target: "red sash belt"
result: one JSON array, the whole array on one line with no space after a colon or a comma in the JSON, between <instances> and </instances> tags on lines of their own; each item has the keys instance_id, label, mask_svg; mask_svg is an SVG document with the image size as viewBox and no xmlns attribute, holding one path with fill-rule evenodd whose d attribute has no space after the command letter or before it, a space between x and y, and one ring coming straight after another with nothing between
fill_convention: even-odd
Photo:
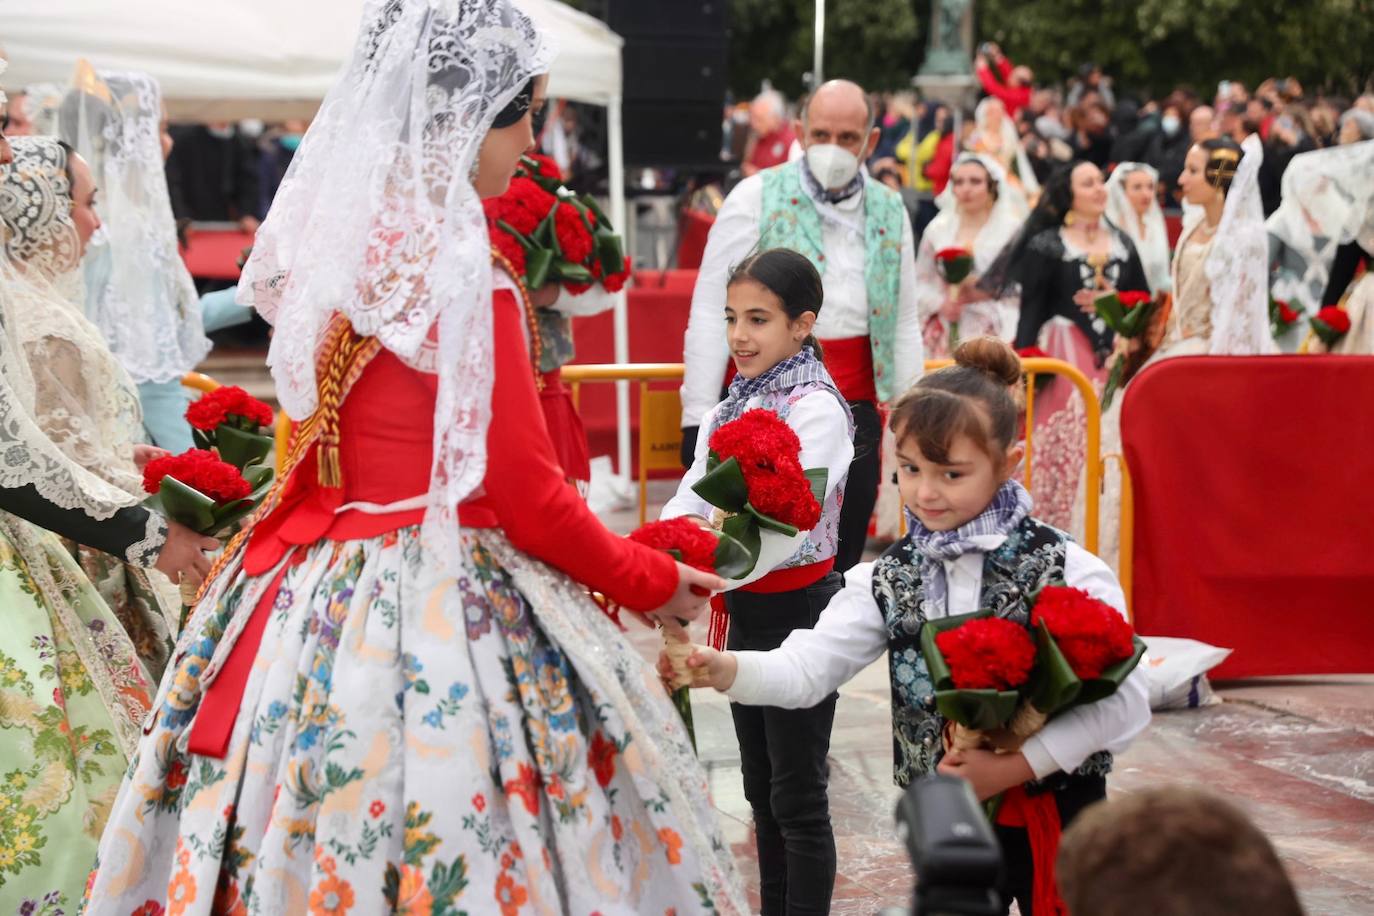
<instances>
[{"instance_id":1,"label":"red sash belt","mask_svg":"<svg viewBox=\"0 0 1374 916\"><path fill-rule=\"evenodd\" d=\"M805 588L827 576L834 568L835 560L832 558L802 566L777 569L752 583L739 587L739 591L760 594L775 594ZM724 649L728 630L728 612L726 608L724 594L719 594L712 599L708 631L708 644L719 651Z\"/></svg>"},{"instance_id":2,"label":"red sash belt","mask_svg":"<svg viewBox=\"0 0 1374 916\"><path fill-rule=\"evenodd\" d=\"M871 341L868 336L823 340L821 342L826 367L842 396L848 401L877 401L876 383Z\"/></svg>"},{"instance_id":3,"label":"red sash belt","mask_svg":"<svg viewBox=\"0 0 1374 916\"><path fill-rule=\"evenodd\" d=\"M1058 892L1055 868L1061 837L1062 825L1053 793L1047 792L1031 796L1026 793L1023 786L1017 786L1005 792L995 820L999 825L1026 829L1031 852L1033 874L1032 909L1036 916L1065 916L1067 910Z\"/></svg>"}]
</instances>

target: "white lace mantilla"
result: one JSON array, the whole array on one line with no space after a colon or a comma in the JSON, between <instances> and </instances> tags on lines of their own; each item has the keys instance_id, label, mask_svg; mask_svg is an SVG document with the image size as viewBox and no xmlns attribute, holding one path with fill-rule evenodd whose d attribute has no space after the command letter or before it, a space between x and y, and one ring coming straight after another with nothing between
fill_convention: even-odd
<instances>
[{"instance_id":1,"label":"white lace mantilla","mask_svg":"<svg viewBox=\"0 0 1374 916\"><path fill-rule=\"evenodd\" d=\"M1223 214L1216 233L1217 243L1212 245L1204 266L1209 281L1214 308L1210 349L1212 355L1266 354L1276 352L1268 317L1269 280L1268 263L1268 241L1257 177L1264 154L1259 137L1253 134L1242 143L1243 155L1226 197Z\"/></svg>"}]
</instances>

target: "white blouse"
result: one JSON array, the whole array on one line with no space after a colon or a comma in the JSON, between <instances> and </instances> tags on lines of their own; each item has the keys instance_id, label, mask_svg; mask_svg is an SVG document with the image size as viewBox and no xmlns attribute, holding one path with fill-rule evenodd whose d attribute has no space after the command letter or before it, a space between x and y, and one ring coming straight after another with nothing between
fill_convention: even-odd
<instances>
[{"instance_id":1,"label":"white blouse","mask_svg":"<svg viewBox=\"0 0 1374 916\"><path fill-rule=\"evenodd\" d=\"M872 563L863 563L847 572L845 588L832 599L813 630L796 629L778 649L768 652L738 651L738 674L727 694L735 703L809 709L885 653L889 634L872 592ZM1062 713L1024 743L1021 750L1038 780L1060 771L1073 772L1093 753L1104 750L1120 754L1149 724L1150 716L1146 657L1110 697ZM1125 598L1118 582L1105 563L1076 544L1069 543L1065 566L1066 582L1111 605L1125 616ZM978 609L983 563L982 553L969 553L944 564L948 585L947 615L970 613ZM984 536L979 546L990 551L1001 545L1004 536Z\"/></svg>"}]
</instances>

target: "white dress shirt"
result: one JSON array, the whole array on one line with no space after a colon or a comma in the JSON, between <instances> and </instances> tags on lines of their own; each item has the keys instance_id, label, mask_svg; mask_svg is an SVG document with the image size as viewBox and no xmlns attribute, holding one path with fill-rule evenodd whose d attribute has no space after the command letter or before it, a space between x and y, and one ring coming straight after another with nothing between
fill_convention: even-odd
<instances>
[{"instance_id":1,"label":"white dress shirt","mask_svg":"<svg viewBox=\"0 0 1374 916\"><path fill-rule=\"evenodd\" d=\"M827 501L838 488L843 487L855 452L845 411L835 396L827 391L816 391L801 398L792 407L786 422L797 434L801 442L800 465L805 469L824 467L828 470L825 493ZM709 452L709 437L705 431L710 429L718 404L699 419L702 433L698 436L693 464L682 480L674 497L666 503L660 515L661 520L692 514L709 520L714 508L690 488L705 475ZM808 532L800 532L791 537L765 529L761 534L760 555L754 569L742 578L726 580L730 590L749 584L768 574L791 558L806 539ZM759 406L761 399L757 396L746 400L746 409Z\"/></svg>"},{"instance_id":2,"label":"white dress shirt","mask_svg":"<svg viewBox=\"0 0 1374 916\"><path fill-rule=\"evenodd\" d=\"M690 426L719 400L729 355L724 318L727 276L733 267L754 251L759 240L763 192L763 175L757 174L741 181L727 196L710 231L694 292L684 346L686 372L681 392L684 428ZM814 329L815 336L823 340L869 336L869 310L865 276L866 254L862 192L835 205L818 203L826 261L823 277L824 302ZM920 377L923 366L922 343L916 299L915 253L910 222L904 215L901 248L901 271L893 355L894 393L901 394Z\"/></svg>"},{"instance_id":3,"label":"white dress shirt","mask_svg":"<svg viewBox=\"0 0 1374 916\"><path fill-rule=\"evenodd\" d=\"M795 630L778 649L769 652L737 651L738 674L727 694L735 703L809 709L885 653L889 634L872 592L872 563L863 563L847 572L845 588L830 601L813 630ZM1143 659L1113 695L1059 715L1024 743L1021 750L1038 780L1059 771L1072 772L1096 751L1121 752L1147 727L1151 717L1149 706L1148 659ZM1065 566L1065 581L1112 606L1125 616L1125 598L1118 582L1105 563L1076 544L1069 543ZM970 613L978 610L984 554L971 552L944 564L948 588L947 616ZM999 535L977 538L986 551L999 547L1005 537Z\"/></svg>"}]
</instances>

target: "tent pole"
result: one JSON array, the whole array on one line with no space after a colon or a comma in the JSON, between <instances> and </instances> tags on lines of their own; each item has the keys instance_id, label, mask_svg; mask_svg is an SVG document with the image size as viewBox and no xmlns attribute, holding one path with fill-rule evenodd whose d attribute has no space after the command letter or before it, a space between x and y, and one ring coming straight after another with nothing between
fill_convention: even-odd
<instances>
[{"instance_id":1,"label":"tent pole","mask_svg":"<svg viewBox=\"0 0 1374 916\"><path fill-rule=\"evenodd\" d=\"M625 193L625 170L623 150L622 97L617 93L609 98L607 106L608 122L608 171L611 218L613 224L624 238L629 238L628 214ZM620 381L616 383L617 450L617 475L626 486L631 478L631 436L629 382ZM614 295L613 323L615 361L622 364L630 362L627 297L623 290Z\"/></svg>"}]
</instances>

